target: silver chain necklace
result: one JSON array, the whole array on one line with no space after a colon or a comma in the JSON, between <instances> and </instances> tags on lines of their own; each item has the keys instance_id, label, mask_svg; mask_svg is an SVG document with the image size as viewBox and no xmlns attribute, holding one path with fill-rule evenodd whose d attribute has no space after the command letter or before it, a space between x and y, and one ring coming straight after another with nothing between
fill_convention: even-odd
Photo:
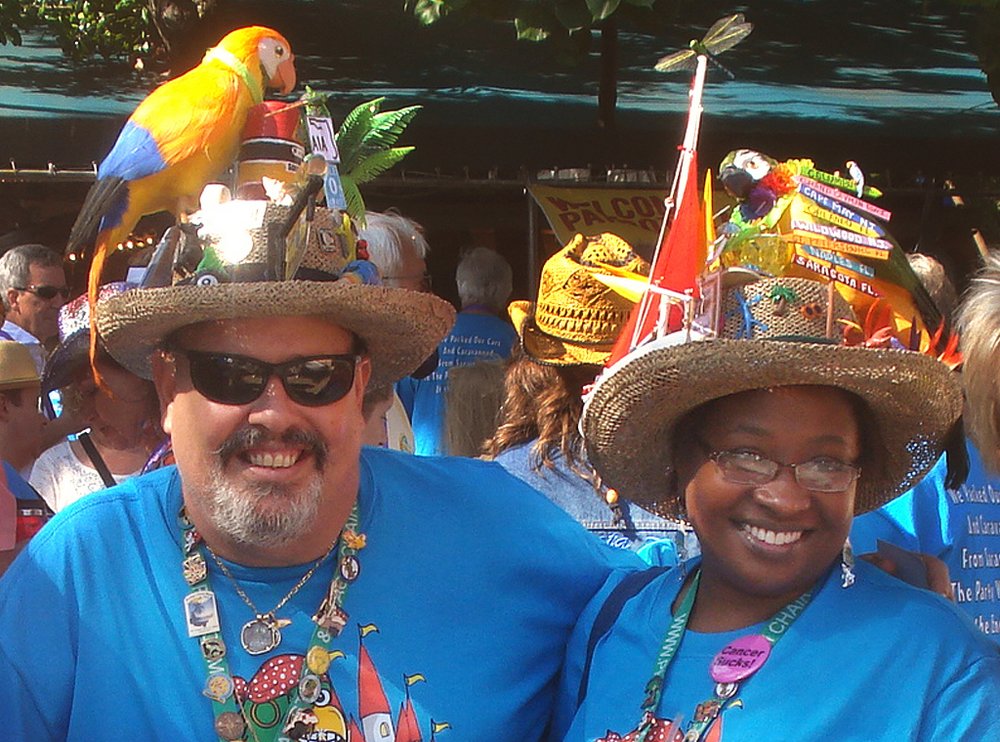
<instances>
[{"instance_id":1,"label":"silver chain necklace","mask_svg":"<svg viewBox=\"0 0 1000 742\"><path fill-rule=\"evenodd\" d=\"M250 655L266 654L276 648L281 642L281 629L291 624L291 620L277 618L276 614L309 580L320 566L331 554L340 537L332 542L327 550L309 569L280 601L268 613L261 613L250 598L242 588L229 569L206 543L204 547L224 575L232 584L237 594L256 616L242 626L240 640L243 647Z\"/></svg>"}]
</instances>

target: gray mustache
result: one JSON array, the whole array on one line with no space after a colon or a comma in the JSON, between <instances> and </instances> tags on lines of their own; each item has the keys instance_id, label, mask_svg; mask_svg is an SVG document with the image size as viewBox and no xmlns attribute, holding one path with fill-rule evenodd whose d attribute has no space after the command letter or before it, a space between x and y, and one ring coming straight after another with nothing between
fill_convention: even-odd
<instances>
[{"instance_id":1,"label":"gray mustache","mask_svg":"<svg viewBox=\"0 0 1000 742\"><path fill-rule=\"evenodd\" d=\"M239 429L226 439L214 453L222 458L223 462L227 462L233 457L248 449L260 446L266 443L276 442L304 448L313 455L317 468L321 468L325 461L328 454L328 445L317 435L298 428L290 428L279 436L275 436L263 426L257 425L251 425Z\"/></svg>"}]
</instances>

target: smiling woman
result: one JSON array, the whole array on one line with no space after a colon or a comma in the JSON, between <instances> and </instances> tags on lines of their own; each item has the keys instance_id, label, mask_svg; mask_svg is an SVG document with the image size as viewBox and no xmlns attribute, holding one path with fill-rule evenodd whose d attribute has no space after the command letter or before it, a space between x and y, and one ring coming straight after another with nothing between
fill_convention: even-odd
<instances>
[{"instance_id":1,"label":"smiling woman","mask_svg":"<svg viewBox=\"0 0 1000 742\"><path fill-rule=\"evenodd\" d=\"M713 296L722 296L721 307L708 305L704 316L721 319L643 344L600 377L584 408L583 429L593 467L624 495L657 512L687 518L698 536L703 556L676 569L613 578L583 614L570 648L555 727L561 739L606 742L619 739L728 742L763 739L941 739L994 739L1000 731L1000 711L993 700L1000 689L1000 660L984 638L945 600L903 584L864 563L854 564L847 539L853 517L897 495L926 472L962 407L958 384L944 364L918 352L841 346L833 334L851 311L830 285L794 278L751 280L741 271L722 275ZM882 678L893 678L893 693L877 693ZM688 342L676 339L697 328L703 340Z\"/></svg>"}]
</instances>

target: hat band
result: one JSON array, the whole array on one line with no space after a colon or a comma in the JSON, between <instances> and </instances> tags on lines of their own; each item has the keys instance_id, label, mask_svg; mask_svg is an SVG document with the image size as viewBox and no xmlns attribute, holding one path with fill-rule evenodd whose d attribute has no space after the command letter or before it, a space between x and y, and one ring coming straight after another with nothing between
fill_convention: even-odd
<instances>
[{"instance_id":1,"label":"hat band","mask_svg":"<svg viewBox=\"0 0 1000 742\"><path fill-rule=\"evenodd\" d=\"M609 307L600 308L567 306L548 302L539 302L536 308L535 321L538 327L547 334L560 339L585 344L607 344L615 341L622 326L628 317L628 312Z\"/></svg>"},{"instance_id":2,"label":"hat band","mask_svg":"<svg viewBox=\"0 0 1000 742\"><path fill-rule=\"evenodd\" d=\"M207 272L217 279L219 283L244 283L275 282L273 267L263 263L248 263L228 266L220 271L216 270ZM333 281L338 280L339 276L320 269L307 267L300 267L295 275L295 280L324 281ZM204 273L200 272L177 283L180 285L189 284L204 285L211 285L202 282Z\"/></svg>"}]
</instances>

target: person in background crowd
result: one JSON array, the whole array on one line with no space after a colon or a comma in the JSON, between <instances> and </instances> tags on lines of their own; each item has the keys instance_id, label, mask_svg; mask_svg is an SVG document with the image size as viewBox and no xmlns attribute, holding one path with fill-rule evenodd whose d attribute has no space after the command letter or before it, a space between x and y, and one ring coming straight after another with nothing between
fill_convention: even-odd
<instances>
[{"instance_id":1,"label":"person in background crowd","mask_svg":"<svg viewBox=\"0 0 1000 742\"><path fill-rule=\"evenodd\" d=\"M39 375L43 372L46 355L58 338L58 312L70 295L60 256L44 245L27 244L13 247L0 257L0 291L6 315L2 330L8 338L26 345L31 353Z\"/></svg>"},{"instance_id":2,"label":"person in background crowd","mask_svg":"<svg viewBox=\"0 0 1000 742\"><path fill-rule=\"evenodd\" d=\"M416 291L431 291L431 280L427 270L426 259L430 249L421 225L409 218L391 211L383 212L366 212L366 226L359 231L359 238L366 240L369 259L378 269L383 283L388 286Z\"/></svg>"},{"instance_id":3,"label":"person in background crowd","mask_svg":"<svg viewBox=\"0 0 1000 742\"><path fill-rule=\"evenodd\" d=\"M64 410L69 414L89 421L89 431L61 441L40 454L31 473L30 482L55 512L85 495L115 484L140 473L153 451L165 440L159 425L159 405L153 385L120 366L100 344L96 361L97 369L104 383L100 388L95 384L89 360L90 318L88 297L82 295L60 309L60 343L48 359L43 377L43 393L58 389L63 390ZM114 283L100 287L99 296L103 298L123 292L130 286L124 283Z\"/></svg>"},{"instance_id":4,"label":"person in background crowd","mask_svg":"<svg viewBox=\"0 0 1000 742\"><path fill-rule=\"evenodd\" d=\"M485 444L495 433L503 400L507 361L502 359L490 359L463 366L454 366L449 369L446 391L444 428L447 454L455 456L479 457Z\"/></svg>"},{"instance_id":5,"label":"person in background crowd","mask_svg":"<svg viewBox=\"0 0 1000 742\"><path fill-rule=\"evenodd\" d=\"M703 557L671 570L654 570L613 578L585 612L571 641L552 738L568 742L621 739L754 741L759 740L991 740L1000 738L1000 653L952 602L894 579L865 561L854 562L846 542L853 515L873 509L917 481L933 464L962 409L961 387L950 369L933 357L904 350L843 346L836 342L838 323L855 317L842 297L819 281L787 277L762 279L727 290L721 308L706 307L704 317L719 317L718 336L685 341L691 327L641 345L599 377L584 410L583 430L592 465L625 494L664 512L684 513L698 535Z\"/></svg>"},{"instance_id":6,"label":"person in background crowd","mask_svg":"<svg viewBox=\"0 0 1000 742\"><path fill-rule=\"evenodd\" d=\"M633 555L606 548L550 502L493 463L457 458L418 457L362 445L363 401L368 383L384 389L423 361L455 322L453 308L433 295L375 285L349 265L341 251L324 249L324 236L314 227L302 254L302 280L273 281L264 270L283 246L269 237L296 224L288 206L249 211L233 200L205 223L224 225L224 233L203 229L205 243L250 246L241 264L212 267L214 280L132 290L97 303L97 327L108 351L124 368L154 378L177 463L84 498L58 514L19 556L0 582L0 729L12 739L105 740L398 739L417 730L447 730L455 740L543 740L569 633L582 608L617 566L639 565Z\"/></svg>"},{"instance_id":7,"label":"person in background crowd","mask_svg":"<svg viewBox=\"0 0 1000 742\"><path fill-rule=\"evenodd\" d=\"M577 236L543 265L537 303L517 301L508 308L520 339L507 371L499 426L483 450L514 475L529 483L611 545L636 551L652 563L670 564L697 553L697 545L678 522L664 519L631 502L604 486L587 460L579 428L583 390L591 384L608 357L635 304L597 279L602 264L645 276L650 267L622 238L607 233L593 237Z\"/></svg>"},{"instance_id":8,"label":"person in background crowd","mask_svg":"<svg viewBox=\"0 0 1000 742\"><path fill-rule=\"evenodd\" d=\"M965 482L948 487L948 459L945 455L916 487L877 510L856 519L850 537L856 551L877 551L880 541L939 558L946 564L951 576L951 591L958 606L971 616L978 627L1000 643L1000 435L994 413L1000 403L1000 293L1000 255L992 253L958 308L957 325L963 362L960 373L966 399L964 419L972 440L966 440L965 448L970 468ZM956 294L939 263L924 258L923 271L913 266L947 318ZM920 581L919 563L911 567L895 565L897 573L917 571L913 579ZM882 547L890 560L894 555ZM908 557L896 554L898 561Z\"/></svg>"},{"instance_id":9,"label":"person in background crowd","mask_svg":"<svg viewBox=\"0 0 1000 742\"><path fill-rule=\"evenodd\" d=\"M0 575L36 529L26 531L23 513L26 506L33 504L44 515L44 505L24 478L24 473L30 469L40 447L44 419L38 409L39 403L40 381L28 348L16 341L0 341Z\"/></svg>"},{"instance_id":10,"label":"person in background crowd","mask_svg":"<svg viewBox=\"0 0 1000 742\"><path fill-rule=\"evenodd\" d=\"M359 231L359 238L365 241L369 259L376 267L384 285L421 292L430 291L430 277L427 272L426 259L429 247L422 228L417 222L394 212L388 211L384 213L366 212L366 226ZM363 440L366 444L414 453L414 435L409 415L394 389L370 389L366 396L364 414L367 422ZM437 362L436 351L425 365L432 371Z\"/></svg>"},{"instance_id":11,"label":"person in background crowd","mask_svg":"<svg viewBox=\"0 0 1000 742\"><path fill-rule=\"evenodd\" d=\"M0 294L7 315L1 330L5 337L24 344L30 351L40 377L44 371L45 362L49 352L58 340L58 316L60 308L66 303L69 293L60 255L40 244L27 244L13 247L0 257ZM43 431L42 450L49 448L68 435L75 433L85 427L88 421L71 415L61 415L54 420L56 409L48 397L44 396L41 401L42 407L50 419Z\"/></svg>"},{"instance_id":12,"label":"person in background crowd","mask_svg":"<svg viewBox=\"0 0 1000 742\"><path fill-rule=\"evenodd\" d=\"M499 317L512 290L512 271L508 262L497 251L477 246L462 256L456 271L456 281L462 308L451 331L438 348L438 366L430 375L422 379L406 378L397 385L397 391L410 417L415 437L415 452L419 455L442 455L447 453L444 425L447 378L450 369L494 358L507 358L517 336L509 322Z\"/></svg>"}]
</instances>

